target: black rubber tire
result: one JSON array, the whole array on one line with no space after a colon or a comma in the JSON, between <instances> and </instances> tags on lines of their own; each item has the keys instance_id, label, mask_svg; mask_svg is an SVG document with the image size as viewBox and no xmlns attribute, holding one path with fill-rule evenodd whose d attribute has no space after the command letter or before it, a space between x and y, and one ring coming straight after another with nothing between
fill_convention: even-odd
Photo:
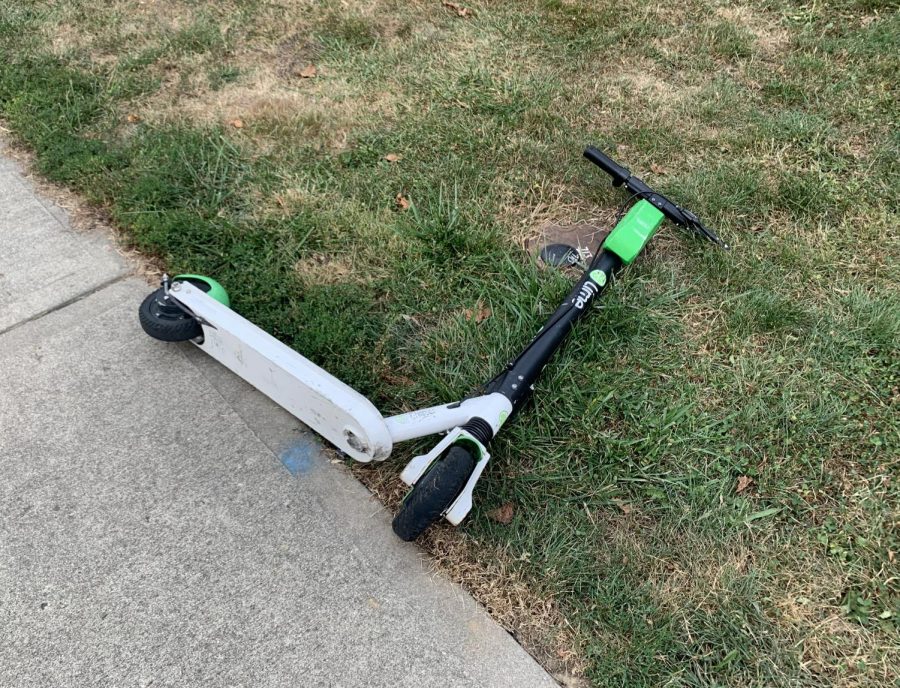
<instances>
[{"instance_id":1,"label":"black rubber tire","mask_svg":"<svg viewBox=\"0 0 900 688\"><path fill-rule=\"evenodd\" d=\"M433 523L441 517L459 495L472 473L476 465L476 458L469 449L461 445L453 445L442 457L435 462L413 487L393 520L392 525L395 534L405 541L413 541Z\"/></svg>"},{"instance_id":2,"label":"black rubber tire","mask_svg":"<svg viewBox=\"0 0 900 688\"><path fill-rule=\"evenodd\" d=\"M194 318L181 311L168 312L160 306L164 292L161 288L146 297L139 307L139 320L142 328L149 336L161 341L172 342L187 341L202 336L202 327Z\"/></svg>"}]
</instances>

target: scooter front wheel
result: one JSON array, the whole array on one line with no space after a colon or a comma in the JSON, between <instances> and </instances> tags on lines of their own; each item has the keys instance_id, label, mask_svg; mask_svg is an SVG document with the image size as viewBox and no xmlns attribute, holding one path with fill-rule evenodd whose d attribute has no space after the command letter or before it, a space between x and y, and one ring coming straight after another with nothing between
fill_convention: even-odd
<instances>
[{"instance_id":1,"label":"scooter front wheel","mask_svg":"<svg viewBox=\"0 0 900 688\"><path fill-rule=\"evenodd\" d=\"M201 325L192 317L167 298L164 290L160 288L146 297L139 307L139 321L144 332L155 339L167 342L177 342L190 340L202 335Z\"/></svg>"},{"instance_id":2,"label":"scooter front wheel","mask_svg":"<svg viewBox=\"0 0 900 688\"><path fill-rule=\"evenodd\" d=\"M435 461L422 477L416 482L404 501L392 524L393 530L397 536L406 541L414 540L443 515L458 497L476 466L476 458L469 449L461 445L453 445L442 457Z\"/></svg>"},{"instance_id":3,"label":"scooter front wheel","mask_svg":"<svg viewBox=\"0 0 900 688\"><path fill-rule=\"evenodd\" d=\"M187 341L202 336L202 327L197 321L168 297L164 288L159 288L145 298L139 308L139 321L146 334L161 341L172 342ZM200 289L225 306L230 306L229 296L220 283L213 279L202 275L187 274L176 276L173 281L181 281L188 282Z\"/></svg>"}]
</instances>

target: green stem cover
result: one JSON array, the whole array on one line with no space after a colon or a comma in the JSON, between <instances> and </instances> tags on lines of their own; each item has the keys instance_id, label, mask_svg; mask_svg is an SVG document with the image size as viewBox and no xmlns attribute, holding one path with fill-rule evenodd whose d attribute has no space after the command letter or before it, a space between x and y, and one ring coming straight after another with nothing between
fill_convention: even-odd
<instances>
[{"instance_id":1,"label":"green stem cover","mask_svg":"<svg viewBox=\"0 0 900 688\"><path fill-rule=\"evenodd\" d=\"M663 213L647 201L641 198L618 223L606 239L602 247L617 255L626 265L631 263L658 229L664 218Z\"/></svg>"}]
</instances>

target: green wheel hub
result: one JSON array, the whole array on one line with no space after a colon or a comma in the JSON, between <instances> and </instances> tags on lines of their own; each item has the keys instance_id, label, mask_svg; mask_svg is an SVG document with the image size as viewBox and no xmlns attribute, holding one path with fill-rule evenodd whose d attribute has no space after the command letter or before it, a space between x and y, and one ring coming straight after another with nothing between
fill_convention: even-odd
<instances>
[{"instance_id":1,"label":"green wheel hub","mask_svg":"<svg viewBox=\"0 0 900 688\"><path fill-rule=\"evenodd\" d=\"M210 287L203 290L212 298L230 308L230 299L227 292L219 282L209 277L196 274L182 274L174 276L173 281L189 281L195 283L199 282Z\"/></svg>"}]
</instances>

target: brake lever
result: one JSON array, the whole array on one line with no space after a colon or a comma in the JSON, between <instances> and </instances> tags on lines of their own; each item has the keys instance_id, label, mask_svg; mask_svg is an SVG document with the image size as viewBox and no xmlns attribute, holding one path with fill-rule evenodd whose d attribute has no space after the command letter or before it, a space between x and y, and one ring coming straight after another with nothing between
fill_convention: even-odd
<instances>
[{"instance_id":1,"label":"brake lever","mask_svg":"<svg viewBox=\"0 0 900 688\"><path fill-rule=\"evenodd\" d=\"M651 189L639 178L629 174L621 183L635 196L646 200L661 211L675 224L694 231L725 250L730 250L730 246L716 235L713 231L706 227L694 213L681 207L662 194Z\"/></svg>"},{"instance_id":2,"label":"brake lever","mask_svg":"<svg viewBox=\"0 0 900 688\"><path fill-rule=\"evenodd\" d=\"M725 250L730 250L730 245L719 237L711 230L704 225L694 213L681 207L676 205L678 209L685 218L687 227L700 234L710 241L718 245Z\"/></svg>"}]
</instances>

